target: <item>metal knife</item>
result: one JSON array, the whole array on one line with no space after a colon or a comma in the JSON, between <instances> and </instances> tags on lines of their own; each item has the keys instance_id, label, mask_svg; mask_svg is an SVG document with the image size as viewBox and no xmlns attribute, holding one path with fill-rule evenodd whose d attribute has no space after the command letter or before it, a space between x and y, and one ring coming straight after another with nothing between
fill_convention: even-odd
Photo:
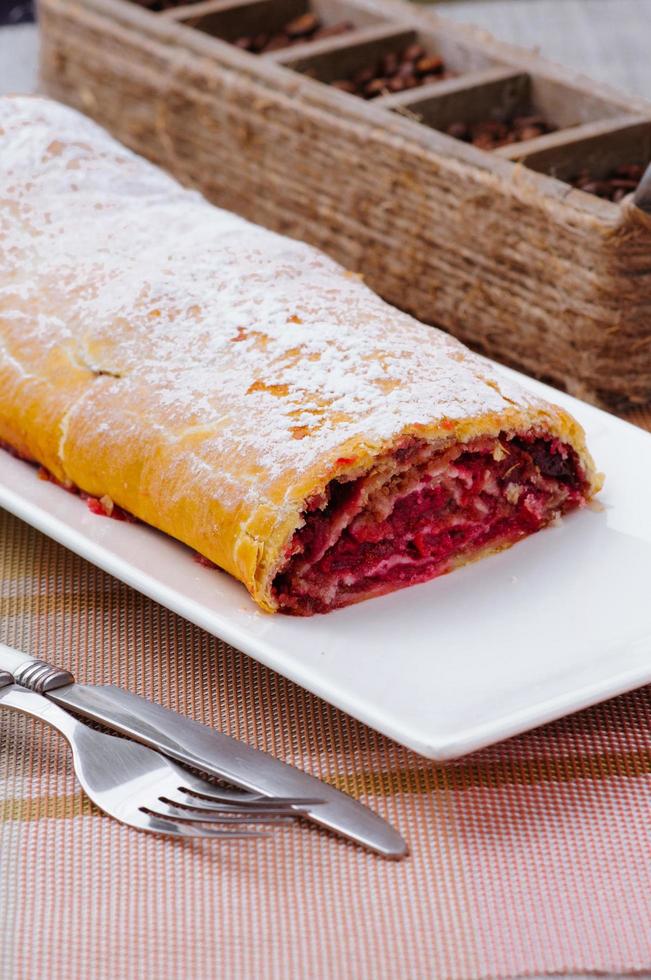
<instances>
[{"instance_id":1,"label":"metal knife","mask_svg":"<svg viewBox=\"0 0 651 980\"><path fill-rule=\"evenodd\" d=\"M49 698L64 708L142 743L180 762L225 780L239 787L264 795L318 799L320 804L301 808L305 817L386 857L401 858L407 854L406 842L392 826L365 806L342 792L266 753L116 686L77 684L72 674L0 643L0 671L9 671L17 683Z\"/></svg>"}]
</instances>

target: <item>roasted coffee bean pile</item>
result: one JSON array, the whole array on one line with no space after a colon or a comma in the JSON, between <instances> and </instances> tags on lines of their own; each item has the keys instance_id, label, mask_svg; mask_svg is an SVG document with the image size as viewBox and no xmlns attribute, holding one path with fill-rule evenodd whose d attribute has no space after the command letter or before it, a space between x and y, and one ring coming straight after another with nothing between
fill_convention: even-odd
<instances>
[{"instance_id":1,"label":"roasted coffee bean pile","mask_svg":"<svg viewBox=\"0 0 651 980\"><path fill-rule=\"evenodd\" d=\"M635 191L643 175L645 168L642 164L623 164L610 171L603 177L597 178L587 170L583 170L575 177L567 181L574 186L582 190L618 204L627 194Z\"/></svg>"},{"instance_id":2,"label":"roasted coffee bean pile","mask_svg":"<svg viewBox=\"0 0 651 980\"><path fill-rule=\"evenodd\" d=\"M414 43L399 52L389 52L380 58L376 63L359 69L346 79L336 80L331 83L334 87L366 99L372 99L382 95L419 87L427 83L439 81L451 75L446 69L443 60L440 56L428 54L420 44Z\"/></svg>"},{"instance_id":3,"label":"roasted coffee bean pile","mask_svg":"<svg viewBox=\"0 0 651 980\"><path fill-rule=\"evenodd\" d=\"M528 140L554 131L558 128L552 125L540 114L531 111L514 116L484 120L474 123L454 122L447 127L445 132L455 138L472 144L480 149L493 150L499 147Z\"/></svg>"},{"instance_id":4,"label":"roasted coffee bean pile","mask_svg":"<svg viewBox=\"0 0 651 980\"><path fill-rule=\"evenodd\" d=\"M343 21L327 26L314 13L308 12L293 19L286 24L276 33L261 33L254 35L241 36L235 40L234 44L241 49L258 54L262 54L290 47L294 45L310 41L314 41L347 33L354 29L354 24L349 21Z\"/></svg>"}]
</instances>

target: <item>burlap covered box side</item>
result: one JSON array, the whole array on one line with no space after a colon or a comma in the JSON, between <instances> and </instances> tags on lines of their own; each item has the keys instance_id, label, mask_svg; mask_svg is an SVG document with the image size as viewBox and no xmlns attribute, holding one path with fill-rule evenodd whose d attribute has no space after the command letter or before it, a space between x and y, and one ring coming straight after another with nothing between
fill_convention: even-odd
<instances>
[{"instance_id":1,"label":"burlap covered box side","mask_svg":"<svg viewBox=\"0 0 651 980\"><path fill-rule=\"evenodd\" d=\"M200 188L212 201L274 229L319 245L349 268L361 272L369 284L390 301L426 321L439 324L488 355L563 386L582 397L618 407L651 399L651 350L648 314L651 304L651 229L638 209L613 207L595 199L593 207L578 206L564 183L546 179L543 187L534 172L495 158L484 168L470 155L447 156L420 142L398 114L389 119L367 104L365 120L344 111L334 113L303 89L301 76L285 81L252 69L231 47L197 35L190 48L187 28L158 19L155 29L143 34L140 11L116 2L117 17L110 16L110 5L41 0L43 86L52 95L87 112L134 149L167 168L184 182Z\"/></svg>"}]
</instances>

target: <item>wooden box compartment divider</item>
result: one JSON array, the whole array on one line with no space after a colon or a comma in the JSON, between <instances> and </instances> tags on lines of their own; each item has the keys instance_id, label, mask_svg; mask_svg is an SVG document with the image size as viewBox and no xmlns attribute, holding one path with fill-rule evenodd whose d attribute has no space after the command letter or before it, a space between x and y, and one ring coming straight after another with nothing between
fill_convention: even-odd
<instances>
[{"instance_id":1,"label":"wooden box compartment divider","mask_svg":"<svg viewBox=\"0 0 651 980\"><path fill-rule=\"evenodd\" d=\"M616 92L479 31L395 0L209 0L182 6L168 0L149 0L151 10L132 0L41 0L41 76L46 92L89 113L131 147L159 163L217 203L279 231L314 243L356 272L388 300L428 322L440 325L478 350L592 400L618 409L651 401L651 168L636 189L637 180L651 161L651 103Z\"/></svg>"}]
</instances>

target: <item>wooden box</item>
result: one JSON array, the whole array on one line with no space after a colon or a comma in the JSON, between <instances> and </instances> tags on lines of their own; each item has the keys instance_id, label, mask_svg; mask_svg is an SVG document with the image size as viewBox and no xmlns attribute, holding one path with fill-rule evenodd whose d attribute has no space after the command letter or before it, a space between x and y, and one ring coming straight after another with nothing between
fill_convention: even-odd
<instances>
[{"instance_id":1,"label":"wooden box","mask_svg":"<svg viewBox=\"0 0 651 980\"><path fill-rule=\"evenodd\" d=\"M199 188L214 202L276 230L309 241L357 272L386 299L425 321L443 326L474 348L589 399L619 408L651 401L651 213L648 180L617 204L571 185L583 170L598 183L620 165L646 166L651 159L651 105L575 75L530 52L502 44L479 30L447 21L426 10L391 0L213 0L155 11L128 0L40 0L42 85L49 94L89 113L131 147L167 168L185 183ZM557 129L488 151L447 133L532 112ZM402 88L384 79L372 101L350 93L351 80L379 76L394 56L404 60L415 43L444 62ZM288 21L312 11L334 34L270 44L260 55L241 48L279 35Z\"/></svg>"}]
</instances>

